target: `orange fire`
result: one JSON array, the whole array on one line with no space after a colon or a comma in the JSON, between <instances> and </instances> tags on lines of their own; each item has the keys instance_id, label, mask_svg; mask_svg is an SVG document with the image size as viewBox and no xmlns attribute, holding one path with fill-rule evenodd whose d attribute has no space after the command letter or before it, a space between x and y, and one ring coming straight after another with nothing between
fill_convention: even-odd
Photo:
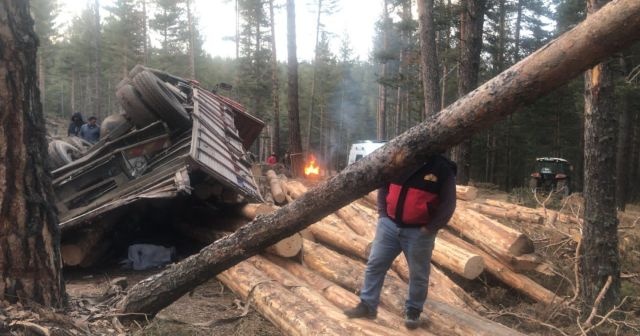
<instances>
[{"instance_id":1,"label":"orange fire","mask_svg":"<svg viewBox=\"0 0 640 336\"><path fill-rule=\"evenodd\" d=\"M314 155L310 155L310 159L308 164L304 167L304 170L305 176L315 175L315 176L319 175L320 170L318 165L317 167L316 163L316 159Z\"/></svg>"}]
</instances>

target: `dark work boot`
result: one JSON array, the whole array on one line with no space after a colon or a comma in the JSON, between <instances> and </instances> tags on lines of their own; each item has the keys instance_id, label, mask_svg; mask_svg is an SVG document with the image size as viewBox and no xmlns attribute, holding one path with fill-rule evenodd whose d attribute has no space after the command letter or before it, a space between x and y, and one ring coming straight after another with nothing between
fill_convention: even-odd
<instances>
[{"instance_id":1,"label":"dark work boot","mask_svg":"<svg viewBox=\"0 0 640 336\"><path fill-rule=\"evenodd\" d=\"M417 309L413 308L407 308L405 312L405 324L406 328L412 330L418 328L420 325L420 317L421 313L422 312Z\"/></svg>"},{"instance_id":2,"label":"dark work boot","mask_svg":"<svg viewBox=\"0 0 640 336\"><path fill-rule=\"evenodd\" d=\"M377 311L375 311L370 308L365 303L361 302L354 308L348 309L344 311L344 314L349 318L360 318L375 319L377 316Z\"/></svg>"}]
</instances>

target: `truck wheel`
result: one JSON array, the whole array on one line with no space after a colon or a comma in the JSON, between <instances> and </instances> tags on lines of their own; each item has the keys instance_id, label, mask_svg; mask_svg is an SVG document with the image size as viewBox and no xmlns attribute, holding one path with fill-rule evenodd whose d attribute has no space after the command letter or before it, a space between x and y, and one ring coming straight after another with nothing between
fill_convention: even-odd
<instances>
[{"instance_id":1,"label":"truck wheel","mask_svg":"<svg viewBox=\"0 0 640 336\"><path fill-rule=\"evenodd\" d=\"M142 100L151 108L156 112L158 116L172 128L177 129L185 129L191 126L191 121L187 112L164 82L152 73L145 70L136 75L133 81L136 89L140 92Z\"/></svg>"},{"instance_id":2,"label":"truck wheel","mask_svg":"<svg viewBox=\"0 0 640 336\"><path fill-rule=\"evenodd\" d=\"M48 151L50 159L52 165L52 169L56 169L65 165L73 161L76 156L77 158L80 154L78 148L64 141L60 140L54 140L49 143L48 147Z\"/></svg>"},{"instance_id":3,"label":"truck wheel","mask_svg":"<svg viewBox=\"0 0 640 336\"><path fill-rule=\"evenodd\" d=\"M158 118L143 102L140 98L138 93L133 86L129 84L125 84L115 93L118 99L127 116L137 128L142 128L158 120Z\"/></svg>"}]
</instances>

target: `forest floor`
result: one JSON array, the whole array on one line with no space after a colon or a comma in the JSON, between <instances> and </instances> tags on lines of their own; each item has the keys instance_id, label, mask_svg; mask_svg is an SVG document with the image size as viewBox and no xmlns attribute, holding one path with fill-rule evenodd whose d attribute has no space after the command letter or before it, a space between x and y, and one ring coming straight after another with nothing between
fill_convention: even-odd
<instances>
[{"instance_id":1,"label":"forest floor","mask_svg":"<svg viewBox=\"0 0 640 336\"><path fill-rule=\"evenodd\" d=\"M67 311L56 313L37 307L12 306L0 301L0 335L17 335L135 335L147 336L164 335L255 335L274 336L282 334L277 328L215 279L211 280L195 289L162 311L152 320L118 320L112 305L122 292L122 288L114 285L115 280L124 277L129 286L160 271L130 271L111 266L107 268L65 271L66 289L69 296L69 305ZM486 317L530 335L581 335L580 327L577 322L575 309L543 306L530 301L491 277L483 274L479 280L472 281L451 277L489 309ZM622 273L621 297L627 297L625 303L611 319L598 330L600 335L638 335L640 323L640 254L640 205L629 205L624 213L620 214L620 238ZM554 275L544 275L533 271L526 274L541 284L563 296L573 297L575 279L574 272L575 242L553 230L541 230L540 226L524 226L505 222L526 233L535 241L537 251L553 268ZM489 186L483 186L479 191L478 200L489 199L517 202L523 204L536 201L522 199L522 195L517 193L507 194ZM571 207L580 203L579 194L566 202L548 203L549 207Z\"/></svg>"}]
</instances>

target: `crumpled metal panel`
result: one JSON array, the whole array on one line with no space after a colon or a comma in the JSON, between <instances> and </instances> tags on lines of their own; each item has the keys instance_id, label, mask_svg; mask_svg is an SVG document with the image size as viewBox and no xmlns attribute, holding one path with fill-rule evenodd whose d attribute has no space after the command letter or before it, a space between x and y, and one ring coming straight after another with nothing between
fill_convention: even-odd
<instances>
[{"instance_id":1,"label":"crumpled metal panel","mask_svg":"<svg viewBox=\"0 0 640 336\"><path fill-rule=\"evenodd\" d=\"M245 155L242 140L239 136L234 121L234 112L224 107L216 96L205 90L194 89L193 100L194 100L192 136L192 141L190 155L193 161L202 169L228 187L237 191L249 201L258 202L263 201L251 172L249 163L244 159Z\"/></svg>"}]
</instances>

